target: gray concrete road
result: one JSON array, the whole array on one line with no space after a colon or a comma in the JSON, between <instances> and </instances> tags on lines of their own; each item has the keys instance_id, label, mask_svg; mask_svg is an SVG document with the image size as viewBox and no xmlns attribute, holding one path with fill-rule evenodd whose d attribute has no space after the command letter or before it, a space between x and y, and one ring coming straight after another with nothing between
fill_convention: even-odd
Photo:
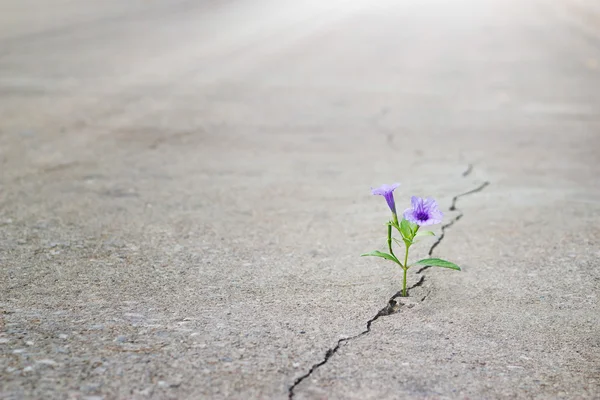
<instances>
[{"instance_id":1,"label":"gray concrete road","mask_svg":"<svg viewBox=\"0 0 600 400\"><path fill-rule=\"evenodd\" d=\"M0 11L0 399L271 399L496 399L600 399L600 31L598 7L590 0L306 0L149 0L145 1L1 0ZM403 184L395 193L402 210L412 194L437 197L447 215L437 237L421 243L414 257L432 254L461 263L464 271L410 270L411 296L385 308L400 286L400 272L384 261L358 257L363 252L384 247L386 207L382 199L370 196L368 187L397 180Z\"/></svg>"}]
</instances>

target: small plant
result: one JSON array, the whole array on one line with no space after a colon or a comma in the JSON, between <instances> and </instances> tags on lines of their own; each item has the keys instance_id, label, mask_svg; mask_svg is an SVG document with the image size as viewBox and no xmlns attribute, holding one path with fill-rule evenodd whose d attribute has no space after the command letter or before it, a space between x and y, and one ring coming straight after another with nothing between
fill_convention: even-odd
<instances>
[{"instance_id":1,"label":"small plant","mask_svg":"<svg viewBox=\"0 0 600 400\"><path fill-rule=\"evenodd\" d=\"M423 198L412 196L411 201L411 207L404 211L402 220L399 223L398 219L393 192L400 184L396 183L391 185L384 185L371 191L373 195L380 195L384 197L392 213L392 220L387 222L387 241L389 253L385 253L377 250L369 253L361 254L361 256L371 256L380 257L394 262L402 268L403 272L403 277L402 296L407 298L407 271L412 266L432 266L452 269L460 271L460 267L455 264L448 261L437 258L431 258L423 259L409 265L408 260L410 246L416 243L416 238L436 235L431 231L419 229L422 227L437 224L442 221L443 214L438 208L437 202L431 198ZM405 248L404 259L402 263L394 254L392 241L399 245L404 244ZM393 227L397 230L402 239L402 243L392 235Z\"/></svg>"}]
</instances>

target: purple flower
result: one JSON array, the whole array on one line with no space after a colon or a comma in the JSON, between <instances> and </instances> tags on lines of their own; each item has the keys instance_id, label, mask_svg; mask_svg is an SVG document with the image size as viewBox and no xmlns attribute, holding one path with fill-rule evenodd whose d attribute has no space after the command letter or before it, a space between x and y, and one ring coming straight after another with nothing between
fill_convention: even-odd
<instances>
[{"instance_id":1,"label":"purple flower","mask_svg":"<svg viewBox=\"0 0 600 400\"><path fill-rule=\"evenodd\" d=\"M411 200L412 208L409 208L404 211L404 218L409 221L421 226L431 225L441 223L444 214L438 209L438 205L434 199L430 198L423 199L412 195Z\"/></svg>"},{"instance_id":2,"label":"purple flower","mask_svg":"<svg viewBox=\"0 0 600 400\"><path fill-rule=\"evenodd\" d=\"M384 184L378 188L371 189L373 195L380 195L384 197L389 207L393 214L396 214L395 199L394 201L393 192L396 188L400 186L400 183L395 183L390 185Z\"/></svg>"}]
</instances>

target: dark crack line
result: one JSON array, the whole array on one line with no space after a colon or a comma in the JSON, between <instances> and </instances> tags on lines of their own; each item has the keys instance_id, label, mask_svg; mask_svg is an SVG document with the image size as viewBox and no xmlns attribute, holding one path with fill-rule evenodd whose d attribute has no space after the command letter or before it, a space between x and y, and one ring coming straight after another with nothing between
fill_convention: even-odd
<instances>
[{"instance_id":1,"label":"dark crack line","mask_svg":"<svg viewBox=\"0 0 600 400\"><path fill-rule=\"evenodd\" d=\"M426 298L431 294L431 290L429 290L421 299L420 301L422 302L425 301Z\"/></svg>"},{"instance_id":2,"label":"dark crack line","mask_svg":"<svg viewBox=\"0 0 600 400\"><path fill-rule=\"evenodd\" d=\"M389 300L387 305L383 308L371 319L366 324L366 330L356 335L346 338L339 339L335 347L330 348L326 351L324 359L318 363L314 364L307 373L296 379L293 384L288 390L288 398L291 399L294 397L294 390L300 383L310 376L311 376L314 371L328 362L331 357L340 349L343 344L368 334L371 330L371 324L381 317L388 316L397 312L404 304L396 300L396 298L401 297L401 291L399 291ZM418 282L408 288L409 291L423 284L425 280L425 276L422 276Z\"/></svg>"},{"instance_id":3,"label":"dark crack line","mask_svg":"<svg viewBox=\"0 0 600 400\"><path fill-rule=\"evenodd\" d=\"M469 163L467 168L462 174L463 177L467 177L472 171L473 170L473 166L474 165L470 164Z\"/></svg>"},{"instance_id":4,"label":"dark crack line","mask_svg":"<svg viewBox=\"0 0 600 400\"><path fill-rule=\"evenodd\" d=\"M458 215L449 222L441 227L441 233L437 240L433 244L430 249L428 253L429 256L432 256L435 248L442 242L445 237L446 230L451 227L463 217L464 213L458 209L457 210L456 204L459 198L473 194L481 191L491 183L489 181L485 181L484 183L473 189L467 192L454 196L452 200L451 206L449 207L449 211L459 211ZM424 266L417 271L417 274L420 274L424 271L431 267L429 266Z\"/></svg>"},{"instance_id":5,"label":"dark crack line","mask_svg":"<svg viewBox=\"0 0 600 400\"><path fill-rule=\"evenodd\" d=\"M292 400L295 394L295 388L306 379L312 375L316 370L327 363L338 351L344 343L354 340L370 333L372 324L381 317L388 316L397 313L405 304L395 299L402 298L402 291L397 291L389 300L387 305L378 311L378 313L366 323L366 330L356 335L346 338L339 339L335 347L327 349L323 360L313 365L308 372L296 379L292 385L288 388L288 398ZM429 257L433 254L434 249L439 245L444 238L446 229L450 227L459 220L461 219L464 214L456 208L456 204L459 198L482 191L482 190L491 183L487 181L473 189L464 193L454 196L449 211L459 211L459 214L447 224L443 225L441 229L442 232L435 243L431 247L428 253ZM409 294L412 289L422 286L426 280L426 275L421 275L420 280L408 288ZM467 170L462 174L463 178L467 176L472 172L473 166L469 164ZM430 267L426 266L417 271L418 275ZM430 295L431 291L429 291L421 299L421 303Z\"/></svg>"}]
</instances>

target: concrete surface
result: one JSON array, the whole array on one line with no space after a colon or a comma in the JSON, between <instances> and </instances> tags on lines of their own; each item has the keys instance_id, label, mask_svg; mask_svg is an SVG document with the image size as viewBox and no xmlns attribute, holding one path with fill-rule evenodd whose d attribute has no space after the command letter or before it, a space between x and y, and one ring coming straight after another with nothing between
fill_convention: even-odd
<instances>
[{"instance_id":1,"label":"concrete surface","mask_svg":"<svg viewBox=\"0 0 600 400\"><path fill-rule=\"evenodd\" d=\"M600 398L600 245L600 29L581 10L594 2L557 0L287 1L278 0L144 1L0 0L0 395L1 399L248 398L484 398ZM384 246L386 207L382 199L369 196L369 187L394 180L403 184L395 193L401 209L412 194L436 196L446 211L457 195L482 188L454 200L456 210L446 212L444 236L432 253L463 265L463 272L443 270L410 271L411 285L425 278L391 314L374 319L400 287L400 273L386 262L357 255ZM437 239L428 239L413 256L426 255Z\"/></svg>"}]
</instances>

